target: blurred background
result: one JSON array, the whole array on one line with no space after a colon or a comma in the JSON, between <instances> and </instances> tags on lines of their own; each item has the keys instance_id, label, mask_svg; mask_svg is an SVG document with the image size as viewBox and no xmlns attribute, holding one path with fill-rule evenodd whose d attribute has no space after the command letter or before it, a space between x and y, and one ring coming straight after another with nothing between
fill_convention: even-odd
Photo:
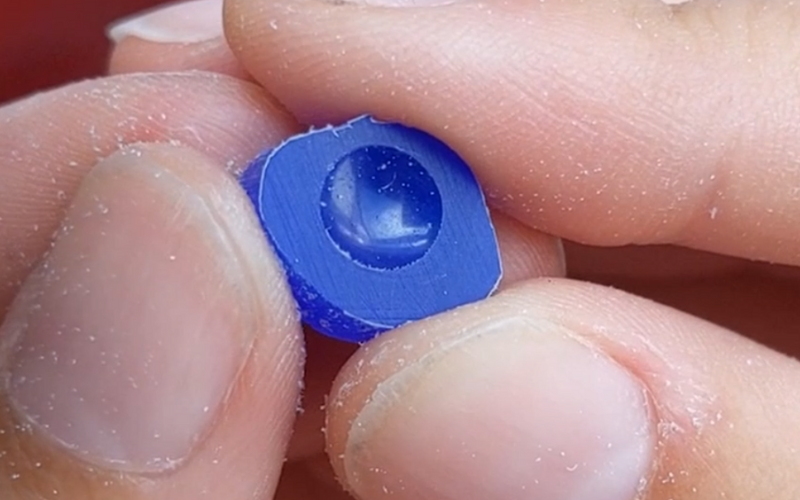
<instances>
[{"instance_id":1,"label":"blurred background","mask_svg":"<svg viewBox=\"0 0 800 500\"><path fill-rule=\"evenodd\" d=\"M35 91L46 89L66 82L97 75L103 72L110 47L105 35L105 28L107 24L119 18L161 3L169 3L162 0L2 0L0 10L0 104Z\"/></svg>"}]
</instances>

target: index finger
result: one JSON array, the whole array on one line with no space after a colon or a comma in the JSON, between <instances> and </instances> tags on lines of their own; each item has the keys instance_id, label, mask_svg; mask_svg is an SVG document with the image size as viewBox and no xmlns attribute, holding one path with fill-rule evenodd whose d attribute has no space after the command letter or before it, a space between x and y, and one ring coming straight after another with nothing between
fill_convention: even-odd
<instances>
[{"instance_id":1,"label":"index finger","mask_svg":"<svg viewBox=\"0 0 800 500\"><path fill-rule=\"evenodd\" d=\"M303 120L320 124L367 111L389 120L400 120L438 135L466 157L494 199L494 204L533 227L573 240L594 245L673 243L735 256L800 265L800 141L796 117L800 111L800 90L796 84L795 63L800 44L790 30L800 22L800 7L778 2L725 3L697 1L675 6L652 0L457 2L375 0L355 3L302 0L265 4L258 0L228 0L226 7L228 41L249 72Z\"/></svg>"}]
</instances>

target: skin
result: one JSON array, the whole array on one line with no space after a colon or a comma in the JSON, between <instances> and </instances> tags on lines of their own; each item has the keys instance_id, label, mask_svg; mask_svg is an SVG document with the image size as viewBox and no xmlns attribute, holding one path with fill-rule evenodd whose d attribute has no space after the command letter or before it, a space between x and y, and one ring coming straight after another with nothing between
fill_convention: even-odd
<instances>
[{"instance_id":1,"label":"skin","mask_svg":"<svg viewBox=\"0 0 800 500\"><path fill-rule=\"evenodd\" d=\"M257 0L227 0L223 36L197 43L170 44L129 37L115 45L105 78L63 87L0 109L0 308L8 311L3 332L29 307L42 261L63 270L66 281L114 297L116 309L77 299L69 307L103 326L125 313L125 328L142 338L162 325L191 324L200 313L219 313L219 328L164 355L180 361L209 355L213 340L234 336L243 354L230 353L234 381L195 446L173 467L150 469L77 455L54 442L42 428L20 426L19 395L7 387L0 414L0 496L7 498L127 499L272 498L280 500L346 498L537 498L519 490L519 478L534 478L534 456L521 477L513 476L520 447L552 435L613 432L588 417L565 431L555 396L604 394L589 370L598 358L610 380L618 375L641 387L622 398L646 409L646 465L638 491L622 488L610 499L797 498L800 463L800 334L800 204L796 119L800 96L796 82L798 7L788 2L693 2L672 6L653 0L463 2L439 7L392 8L303 0L269 3ZM341 121L365 112L422 128L444 139L471 164L490 198L506 273L501 291L491 299L398 329L356 349L301 330L282 276L232 175L259 151L309 126ZM218 229L190 211L181 223L172 217L183 201L198 199ZM105 223L136 242L102 250ZM168 252L188 267L146 275ZM568 498L577 481L568 476L547 498ZM582 363L570 362L580 349L555 346L562 337L593 354ZM585 464L592 449L586 438L570 449ZM119 267L132 270L123 281L96 281ZM3 370L15 364L9 338L3 338ZM143 313L140 299L156 296L165 307ZM72 272L91 254L92 278ZM154 172L179 180L180 190L166 189ZM206 291L214 298L186 304L178 298ZM219 231L227 235L225 253L211 242ZM107 214L81 217L108 199ZM611 396L586 409L613 407ZM62 302L40 299L59 315ZM565 391L547 392L563 378ZM476 382L465 391L459 380Z\"/></svg>"}]
</instances>

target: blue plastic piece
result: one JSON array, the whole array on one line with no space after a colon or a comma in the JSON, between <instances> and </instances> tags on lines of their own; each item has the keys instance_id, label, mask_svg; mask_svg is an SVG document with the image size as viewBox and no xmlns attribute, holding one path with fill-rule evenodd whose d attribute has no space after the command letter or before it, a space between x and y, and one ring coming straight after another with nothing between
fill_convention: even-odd
<instances>
[{"instance_id":1,"label":"blue plastic piece","mask_svg":"<svg viewBox=\"0 0 800 500\"><path fill-rule=\"evenodd\" d=\"M496 288L502 274L496 238L482 191L467 164L442 142L421 131L398 124L380 122L366 115L338 127L327 127L296 136L256 158L239 180L254 204L266 236L282 262L304 322L325 335L351 342L364 342L382 331L488 297Z\"/></svg>"}]
</instances>

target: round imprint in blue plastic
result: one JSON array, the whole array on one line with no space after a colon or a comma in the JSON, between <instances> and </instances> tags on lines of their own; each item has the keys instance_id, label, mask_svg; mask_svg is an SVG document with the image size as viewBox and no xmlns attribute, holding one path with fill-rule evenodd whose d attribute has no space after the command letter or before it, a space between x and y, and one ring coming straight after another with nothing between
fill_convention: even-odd
<instances>
[{"instance_id":1,"label":"round imprint in blue plastic","mask_svg":"<svg viewBox=\"0 0 800 500\"><path fill-rule=\"evenodd\" d=\"M419 162L411 156L393 147L379 146L365 146L349 153L339 160L327 177L321 195L321 215L326 229L334 244L357 263L378 269L391 269L408 265L425 255L438 235L442 219L442 203L440 193L433 179Z\"/></svg>"},{"instance_id":2,"label":"round imprint in blue plastic","mask_svg":"<svg viewBox=\"0 0 800 500\"><path fill-rule=\"evenodd\" d=\"M352 342L362 342L383 331L488 297L497 287L501 272L497 241L484 198L475 177L463 160L441 141L419 130L362 117L338 127L327 127L294 137L256 159L239 180L254 204L267 238L280 258L304 322L325 335Z\"/></svg>"}]
</instances>

